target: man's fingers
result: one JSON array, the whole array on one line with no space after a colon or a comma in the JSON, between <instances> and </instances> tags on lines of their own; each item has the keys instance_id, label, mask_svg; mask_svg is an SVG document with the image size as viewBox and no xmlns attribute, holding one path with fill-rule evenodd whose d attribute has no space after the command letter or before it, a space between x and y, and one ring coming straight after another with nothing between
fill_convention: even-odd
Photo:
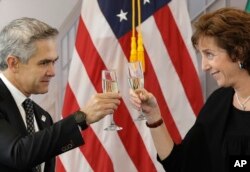
<instances>
[{"instance_id":1,"label":"man's fingers","mask_svg":"<svg viewBox=\"0 0 250 172\"><path fill-rule=\"evenodd\" d=\"M107 92L105 93L100 93L96 95L98 98L109 99L120 99L121 98L121 94L119 93Z\"/></svg>"}]
</instances>

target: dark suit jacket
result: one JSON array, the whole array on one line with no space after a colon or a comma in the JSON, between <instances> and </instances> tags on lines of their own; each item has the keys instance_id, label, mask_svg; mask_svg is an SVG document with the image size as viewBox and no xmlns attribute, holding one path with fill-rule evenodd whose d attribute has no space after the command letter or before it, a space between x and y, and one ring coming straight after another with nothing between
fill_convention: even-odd
<instances>
[{"instance_id":1,"label":"dark suit jacket","mask_svg":"<svg viewBox=\"0 0 250 172\"><path fill-rule=\"evenodd\" d=\"M34 108L36 118L40 131L32 135L28 135L26 128L20 113L16 104L11 94L1 79L0 80L0 172L31 172L31 168L45 161L45 172L50 172L54 171L55 165L55 156L79 146L83 144L84 142L76 122L72 115L52 125L53 123L51 116L35 103ZM41 120L42 116L46 117L45 121Z\"/></svg>"},{"instance_id":2,"label":"dark suit jacket","mask_svg":"<svg viewBox=\"0 0 250 172\"><path fill-rule=\"evenodd\" d=\"M164 168L167 172L185 172L189 171L210 172L223 172L227 171L228 165L226 161L225 154L223 149L224 139L224 135L227 124L227 120L230 114L232 106L232 102L234 91L232 88L221 88L217 90L209 97L201 111L193 127L189 131L180 145L175 145L171 153L165 160L161 161L158 159L162 164Z\"/></svg>"}]
</instances>

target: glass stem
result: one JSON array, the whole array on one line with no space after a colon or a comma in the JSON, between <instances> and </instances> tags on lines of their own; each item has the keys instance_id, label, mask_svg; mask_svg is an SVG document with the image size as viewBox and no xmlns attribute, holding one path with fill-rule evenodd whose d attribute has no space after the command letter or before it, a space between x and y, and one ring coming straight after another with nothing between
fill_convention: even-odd
<instances>
[{"instance_id":1,"label":"glass stem","mask_svg":"<svg viewBox=\"0 0 250 172\"><path fill-rule=\"evenodd\" d=\"M140 108L139 111L140 115L144 116L144 114L142 110L142 108Z\"/></svg>"},{"instance_id":2,"label":"glass stem","mask_svg":"<svg viewBox=\"0 0 250 172\"><path fill-rule=\"evenodd\" d=\"M115 125L114 118L113 116L115 115L111 114L110 117L110 123L111 125Z\"/></svg>"}]
</instances>

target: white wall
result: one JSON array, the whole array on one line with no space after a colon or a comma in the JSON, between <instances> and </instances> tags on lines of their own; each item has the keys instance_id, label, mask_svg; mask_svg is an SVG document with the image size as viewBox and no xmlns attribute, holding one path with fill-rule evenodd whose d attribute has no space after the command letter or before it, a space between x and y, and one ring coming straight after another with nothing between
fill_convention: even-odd
<instances>
[{"instance_id":1,"label":"white wall","mask_svg":"<svg viewBox=\"0 0 250 172\"><path fill-rule=\"evenodd\" d=\"M57 28L60 28L64 22L67 16L69 16L75 6L80 0L1 0L0 3L0 29L9 22L14 19L22 17L33 17L41 20Z\"/></svg>"}]
</instances>

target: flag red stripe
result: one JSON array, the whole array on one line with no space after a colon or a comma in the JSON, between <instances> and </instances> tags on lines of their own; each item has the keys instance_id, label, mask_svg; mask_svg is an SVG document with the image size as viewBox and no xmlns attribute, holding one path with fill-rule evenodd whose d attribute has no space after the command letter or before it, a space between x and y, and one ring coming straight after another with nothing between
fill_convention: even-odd
<instances>
[{"instance_id":1,"label":"flag red stripe","mask_svg":"<svg viewBox=\"0 0 250 172\"><path fill-rule=\"evenodd\" d=\"M66 171L59 157L56 157L56 171L65 172L66 172Z\"/></svg>"},{"instance_id":2,"label":"flag red stripe","mask_svg":"<svg viewBox=\"0 0 250 172\"><path fill-rule=\"evenodd\" d=\"M181 81L186 94L192 108L195 114L198 115L199 111L203 104L202 93L199 79L194 66L192 62L191 58L187 49L174 19L168 5L158 10L154 15L156 23L161 33L165 44L172 62L179 77ZM163 21L168 21L168 25Z\"/></svg>"},{"instance_id":3,"label":"flag red stripe","mask_svg":"<svg viewBox=\"0 0 250 172\"><path fill-rule=\"evenodd\" d=\"M181 136L176 126L172 116L170 112L167 104L164 97L156 75L151 62L145 49L144 54L145 58L145 62L146 70L144 76L145 83L144 84L145 88L149 91L153 93L156 97L158 101L160 109L161 109L162 116L167 127L173 139L176 143L179 143L181 140ZM131 32L127 34L119 39L120 44L124 52L124 54L129 55L129 50L127 42L130 41L131 36ZM127 56L127 59L129 59L129 56Z\"/></svg>"},{"instance_id":4,"label":"flag red stripe","mask_svg":"<svg viewBox=\"0 0 250 172\"><path fill-rule=\"evenodd\" d=\"M131 118L127 109L124 103L122 102L115 113L114 117L118 124L125 128L123 130L118 132L118 133L123 144L135 165L139 172L140 171L148 172L157 171L146 149L143 141L134 123ZM82 20L80 20L79 25L79 34L76 41L76 48L80 56L82 61L91 81L97 90L101 93L101 70L105 68L105 66L95 48L90 37L86 28ZM140 156L134 156L139 152L140 152ZM127 140L132 137L134 139Z\"/></svg>"}]
</instances>

